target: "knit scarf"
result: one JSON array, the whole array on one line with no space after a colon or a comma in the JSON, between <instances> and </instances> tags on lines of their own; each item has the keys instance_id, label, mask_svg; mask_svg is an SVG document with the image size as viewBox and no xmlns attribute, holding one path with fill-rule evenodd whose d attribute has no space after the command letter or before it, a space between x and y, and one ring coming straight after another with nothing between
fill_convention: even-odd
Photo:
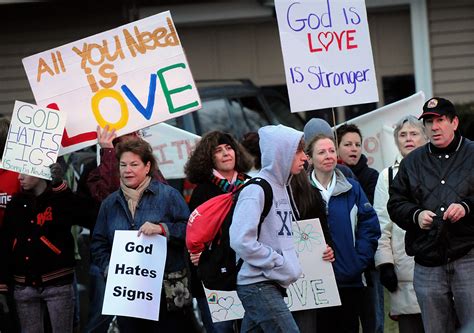
<instances>
[{"instance_id":1,"label":"knit scarf","mask_svg":"<svg viewBox=\"0 0 474 333\"><path fill-rule=\"evenodd\" d=\"M235 171L232 182L231 183L221 175L215 170L213 170L213 174L210 177L211 182L216 185L225 193L233 192L242 186L247 178L244 173L239 173Z\"/></svg>"},{"instance_id":2,"label":"knit scarf","mask_svg":"<svg viewBox=\"0 0 474 333\"><path fill-rule=\"evenodd\" d=\"M128 207L131 213L133 219L135 211L139 201L144 191L149 185L151 181L151 177L147 176L143 182L135 189L130 188L125 185L122 181L121 179L120 184L120 186L128 205Z\"/></svg>"}]
</instances>

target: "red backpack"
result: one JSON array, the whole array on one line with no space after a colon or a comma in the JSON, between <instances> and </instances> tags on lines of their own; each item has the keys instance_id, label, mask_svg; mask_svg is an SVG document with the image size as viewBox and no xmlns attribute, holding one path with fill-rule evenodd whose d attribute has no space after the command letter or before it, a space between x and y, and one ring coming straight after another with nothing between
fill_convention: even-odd
<instances>
[{"instance_id":1,"label":"red backpack","mask_svg":"<svg viewBox=\"0 0 474 333\"><path fill-rule=\"evenodd\" d=\"M270 184L262 178L252 178L235 192L222 194L210 199L197 207L191 214L188 221L186 235L186 246L191 253L197 253L202 252L199 262L198 271L199 276L206 288L214 290L235 290L237 274L243 261L241 259L237 265L235 252L230 248L229 231L233 214L240 191L245 187L251 184L258 184L263 188L265 197L265 203L259 223L258 228L258 235L260 232L260 225L269 212L273 201L273 193Z\"/></svg>"}]
</instances>

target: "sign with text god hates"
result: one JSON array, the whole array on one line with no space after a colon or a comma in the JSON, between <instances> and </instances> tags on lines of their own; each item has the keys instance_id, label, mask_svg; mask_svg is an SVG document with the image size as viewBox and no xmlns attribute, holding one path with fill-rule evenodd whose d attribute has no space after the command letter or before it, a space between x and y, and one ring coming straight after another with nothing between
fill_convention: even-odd
<instances>
[{"instance_id":1,"label":"sign with text god hates","mask_svg":"<svg viewBox=\"0 0 474 333\"><path fill-rule=\"evenodd\" d=\"M291 111L296 112L317 109L373 102L378 101L378 94L365 5L364 0L350 0L346 1L332 0L275 0L275 4L285 68L285 74L290 100Z\"/></svg>"},{"instance_id":2,"label":"sign with text god hates","mask_svg":"<svg viewBox=\"0 0 474 333\"><path fill-rule=\"evenodd\" d=\"M106 285L102 314L126 316L158 321L159 317L160 301L165 262L167 253L166 238L160 235L148 236L143 235L137 237L137 230L129 231L117 230L115 232Z\"/></svg>"},{"instance_id":3,"label":"sign with text god hates","mask_svg":"<svg viewBox=\"0 0 474 333\"><path fill-rule=\"evenodd\" d=\"M90 37L55 48L23 59L23 64L36 101L38 105L56 108L68 114L68 118L60 152L64 154L95 144L97 140L96 129L97 125L103 128L107 125L116 129L119 136L184 114L199 109L202 105L183 49L169 12L164 12Z\"/></svg>"},{"instance_id":4,"label":"sign with text god hates","mask_svg":"<svg viewBox=\"0 0 474 333\"><path fill-rule=\"evenodd\" d=\"M319 220L320 219L311 219L292 223L293 238L295 246L303 271L303 275L287 289L288 297L284 299L291 312L325 307L337 306L341 304L333 270L331 262L323 261L322 254L326 248L326 244ZM206 294L213 322L232 320L242 318L245 312L236 291L218 291L205 289Z\"/></svg>"},{"instance_id":5,"label":"sign with text god hates","mask_svg":"<svg viewBox=\"0 0 474 333\"><path fill-rule=\"evenodd\" d=\"M11 122L3 153L2 162L2 168L20 173L26 174L45 179L51 179L49 166L57 160L61 140L66 120L66 114L57 111L18 101L15 101Z\"/></svg>"}]
</instances>

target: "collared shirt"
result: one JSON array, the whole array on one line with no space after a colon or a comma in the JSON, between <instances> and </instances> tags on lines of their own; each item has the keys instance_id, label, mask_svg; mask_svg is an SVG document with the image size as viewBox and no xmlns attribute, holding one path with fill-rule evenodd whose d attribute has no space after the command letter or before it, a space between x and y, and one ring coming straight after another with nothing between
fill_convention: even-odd
<instances>
[{"instance_id":1,"label":"collared shirt","mask_svg":"<svg viewBox=\"0 0 474 333\"><path fill-rule=\"evenodd\" d=\"M328 206L330 197L331 197L335 187L336 181L336 175L333 171L333 175L327 189L317 180L314 170L311 174L311 179L319 190L321 191L322 198L323 198L326 204L326 209Z\"/></svg>"}]
</instances>

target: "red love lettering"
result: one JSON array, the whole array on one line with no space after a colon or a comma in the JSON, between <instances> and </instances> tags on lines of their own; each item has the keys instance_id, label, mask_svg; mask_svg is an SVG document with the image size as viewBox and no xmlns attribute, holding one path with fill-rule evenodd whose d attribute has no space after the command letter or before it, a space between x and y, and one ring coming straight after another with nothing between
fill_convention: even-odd
<instances>
[{"instance_id":1,"label":"red love lettering","mask_svg":"<svg viewBox=\"0 0 474 333\"><path fill-rule=\"evenodd\" d=\"M63 137L62 138L61 145L64 147L68 147L75 144L81 143L81 142L93 140L97 138L97 134L94 130L94 132L87 132L79 134L75 136L69 137L66 129L64 129ZM60 110L57 104L55 103L51 103L47 105L47 109L48 108L56 110Z\"/></svg>"},{"instance_id":2,"label":"red love lettering","mask_svg":"<svg viewBox=\"0 0 474 333\"><path fill-rule=\"evenodd\" d=\"M317 52L321 52L322 50L322 48L314 48L313 45L312 41L312 37L311 33L308 33L307 35L309 48L311 53Z\"/></svg>"},{"instance_id":3,"label":"red love lettering","mask_svg":"<svg viewBox=\"0 0 474 333\"><path fill-rule=\"evenodd\" d=\"M318 39L320 43L325 49L327 51L334 39L332 32L320 32L318 35Z\"/></svg>"}]
</instances>

